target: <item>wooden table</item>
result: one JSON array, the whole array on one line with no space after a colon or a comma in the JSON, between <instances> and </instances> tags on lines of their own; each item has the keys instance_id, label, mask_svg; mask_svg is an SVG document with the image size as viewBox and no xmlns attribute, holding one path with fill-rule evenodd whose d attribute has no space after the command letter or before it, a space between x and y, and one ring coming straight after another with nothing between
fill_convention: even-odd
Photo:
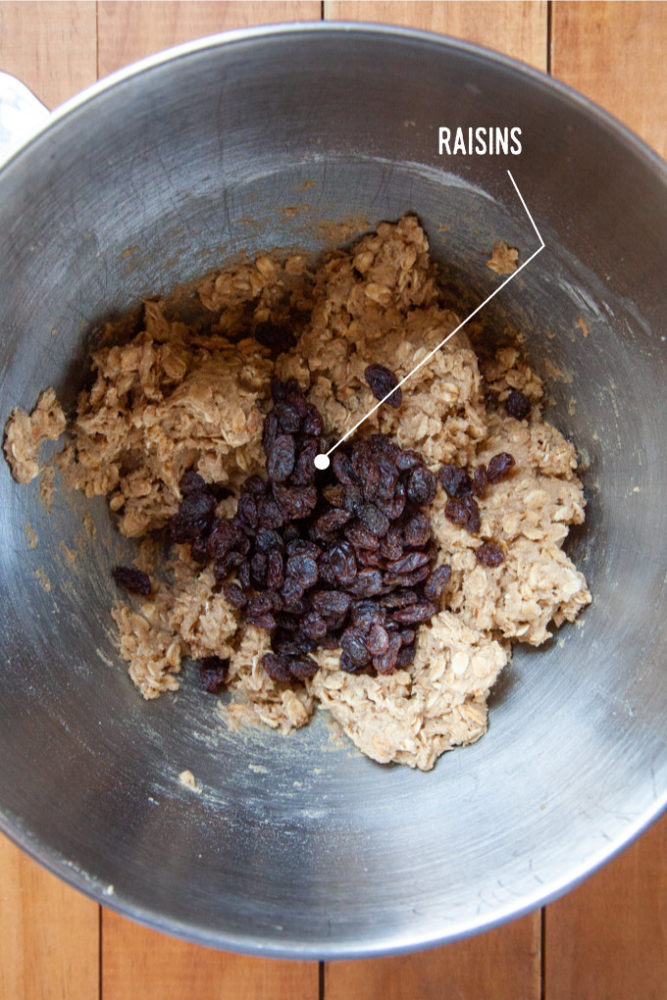
<instances>
[{"instance_id":1,"label":"wooden table","mask_svg":"<svg viewBox=\"0 0 667 1000\"><path fill-rule=\"evenodd\" d=\"M544 1000L664 1000L667 995L667 820L666 816L629 849L565 898L513 923L467 941L407 957L323 964L248 958L197 947L143 928L95 904L54 878L0 836L0 1000L212 1000L220 998L301 1000ZM9 2L0 2L0 68L18 75L51 108L96 79L136 59L173 44L233 27L287 20L356 19L406 24L465 38L512 55L573 85L626 122L664 156L667 148L667 79L662 68L667 47L667 7L664 3L594 2L363 2L356 0L298 0L251 2Z\"/></svg>"}]
</instances>

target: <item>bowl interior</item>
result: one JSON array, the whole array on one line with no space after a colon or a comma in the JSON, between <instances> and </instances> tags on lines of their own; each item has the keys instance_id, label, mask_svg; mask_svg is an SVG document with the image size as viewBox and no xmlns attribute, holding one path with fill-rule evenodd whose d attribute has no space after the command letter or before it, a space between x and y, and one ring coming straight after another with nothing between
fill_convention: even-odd
<instances>
[{"instance_id":1,"label":"bowl interior","mask_svg":"<svg viewBox=\"0 0 667 1000\"><path fill-rule=\"evenodd\" d=\"M638 142L583 102L506 60L416 34L330 28L258 32L200 46L120 80L63 115L0 173L0 424L16 404L28 409L48 383L72 406L95 324L242 252L301 246L313 253L411 210L423 220L436 258L481 302L498 283L485 264L494 240L504 238L526 258L538 244L505 171L512 169L547 247L479 316L489 338L508 323L523 331L531 359L542 375L556 365L564 377L550 382L550 419L576 444L583 461L589 516L567 545L590 584L595 603L540 651L519 648L493 694L489 733L474 746L445 755L431 774L373 764L337 738L323 716L287 739L267 731L228 732L187 671L180 692L146 704L135 693L115 650L108 610L113 598L109 570L130 548L112 529L104 503L58 491L48 513L36 483L20 488L0 466L0 595L6 625L0 687L0 821L9 834L59 875L131 916L204 943L265 954L337 956L408 950L475 931L530 908L584 876L658 814L667 784L664 724L664 441L660 419L666 372L661 322L665 219L664 173ZM437 152L437 127L450 124L516 123L525 137L523 156L442 161ZM204 789L196 796L177 781L187 767ZM40 541L29 549L27 524Z\"/></svg>"}]
</instances>

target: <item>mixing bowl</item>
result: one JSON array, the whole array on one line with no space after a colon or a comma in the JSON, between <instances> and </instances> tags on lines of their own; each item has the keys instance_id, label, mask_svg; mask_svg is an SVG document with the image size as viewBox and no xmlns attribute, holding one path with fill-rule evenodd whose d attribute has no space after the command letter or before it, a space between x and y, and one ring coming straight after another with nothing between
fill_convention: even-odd
<instances>
[{"instance_id":1,"label":"mixing bowl","mask_svg":"<svg viewBox=\"0 0 667 1000\"><path fill-rule=\"evenodd\" d=\"M638 139L586 100L530 69L470 45L397 29L333 24L277 27L223 35L170 51L96 85L53 115L0 172L0 424L16 404L28 409L49 383L67 407L75 400L95 324L244 250L299 246L316 253L332 236L330 221L347 220L346 237L411 209L420 214L436 255L480 302L499 282L485 265L494 239L506 239L526 259L539 243L506 173L510 167L546 247L480 314L490 334L508 321L522 330L538 371L563 373L550 384L550 419L575 441L585 465L588 522L567 544L589 581L595 602L543 650L517 649L493 696L489 733L474 746L445 755L431 774L377 765L335 739L324 717L289 738L258 730L230 733L221 725L212 702L186 670L181 691L146 704L136 693L116 652L108 611L114 594L108 569L131 551L112 529L104 503L57 491L49 514L37 486L19 487L0 466L0 588L4 635L0 676L0 825L23 849L71 884L129 917L196 942L258 954L323 958L397 952L451 940L523 913L567 890L631 840L660 813L667 787L665 651L664 318L665 167ZM523 152L515 156L440 156L438 127L521 127ZM203 787L199 796L178 782L187 767ZM27 524L40 542L28 547Z\"/></svg>"}]
</instances>

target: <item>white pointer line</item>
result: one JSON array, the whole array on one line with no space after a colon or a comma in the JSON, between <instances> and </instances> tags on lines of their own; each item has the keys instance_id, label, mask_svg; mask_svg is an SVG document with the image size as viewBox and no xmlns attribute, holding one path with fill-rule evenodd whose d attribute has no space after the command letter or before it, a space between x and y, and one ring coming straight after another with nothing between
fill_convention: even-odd
<instances>
[{"instance_id":1,"label":"white pointer line","mask_svg":"<svg viewBox=\"0 0 667 1000\"><path fill-rule=\"evenodd\" d=\"M481 303L453 330L413 368L410 372L399 381L397 385L369 410L366 415L344 434L326 453L316 456L315 465L320 469L326 469L330 463L328 456L355 432L360 425L377 411L381 405L424 365L496 295L526 267L544 248L545 244L511 172L506 170L525 211L540 242L540 246Z\"/></svg>"}]
</instances>

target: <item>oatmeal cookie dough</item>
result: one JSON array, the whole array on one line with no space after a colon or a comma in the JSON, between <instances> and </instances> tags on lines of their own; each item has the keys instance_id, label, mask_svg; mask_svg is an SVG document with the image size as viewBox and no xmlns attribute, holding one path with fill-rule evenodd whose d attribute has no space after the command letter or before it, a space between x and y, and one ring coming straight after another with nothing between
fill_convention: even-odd
<instances>
[{"instance_id":1,"label":"oatmeal cookie dough","mask_svg":"<svg viewBox=\"0 0 667 1000\"><path fill-rule=\"evenodd\" d=\"M52 388L48 388L39 396L36 406L30 415L18 407L14 408L6 425L3 449L13 476L19 483L26 484L32 481L40 472L38 457L41 444L47 440L55 440L64 432L66 425L65 415Z\"/></svg>"},{"instance_id":2,"label":"oatmeal cookie dough","mask_svg":"<svg viewBox=\"0 0 667 1000\"><path fill-rule=\"evenodd\" d=\"M591 599L584 578L561 549L570 525L584 520L584 501L574 449L541 415L542 382L513 347L479 359L465 333L456 334L404 387L400 409L384 406L364 424L363 435L379 431L420 452L433 473L446 463L476 466L502 451L511 453L517 462L511 476L493 485L480 500L481 532L472 535L445 518L446 495L440 487L429 513L441 563L453 568L440 611L419 628L414 664L387 676L343 673L339 665L340 649L315 652L320 668L315 677L296 687L272 680L259 662L269 647L269 633L245 623L224 596L211 571L194 562L188 545L173 545L168 563L161 564L148 534L164 526L181 501L179 483L185 470L193 467L206 481L226 485L231 494L220 498L217 516L234 515L239 486L249 474L263 471L262 422L270 403L270 377L295 378L322 415L329 438L340 437L376 404L363 372L378 362L402 378L460 322L442 303L425 233L413 215L382 225L348 249L330 253L312 267L298 253L280 262L267 254L209 276L199 285L198 297L210 316L210 330L196 331L167 317L163 302L146 302L142 329L129 342L101 348L93 356L94 384L81 396L62 463L70 482L90 496L105 493L122 534L144 540L136 565L152 574L151 597L118 599L113 609L121 651L135 685L147 699L176 688L183 660L216 655L230 659L227 680L233 703L219 708L230 727L255 721L286 733L307 723L318 704L326 708L361 751L380 763L394 761L429 770L443 750L478 739L487 727L487 694L509 657L513 639L538 645L548 637L550 627L574 618ZM501 545L505 560L491 568L478 562L474 550L487 539ZM522 392L531 408L526 420L509 416L504 405L512 390ZM7 432L15 461L18 431ZM45 394L48 412L56 414L55 396Z\"/></svg>"}]
</instances>

